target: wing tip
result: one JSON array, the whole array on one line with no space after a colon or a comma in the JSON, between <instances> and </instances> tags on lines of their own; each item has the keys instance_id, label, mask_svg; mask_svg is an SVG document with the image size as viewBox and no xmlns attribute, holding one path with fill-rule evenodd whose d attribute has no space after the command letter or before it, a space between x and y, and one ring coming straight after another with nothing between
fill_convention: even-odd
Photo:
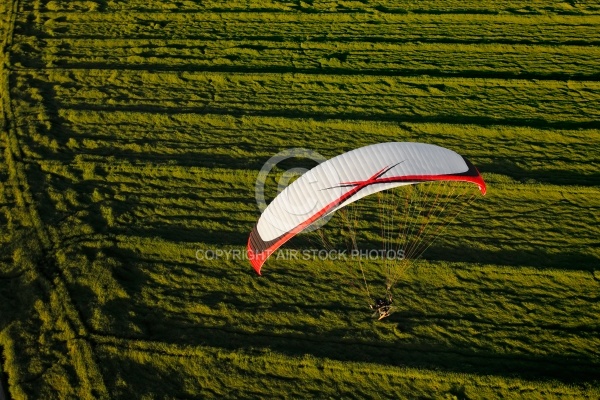
<instances>
[{"instance_id":1,"label":"wing tip","mask_svg":"<svg viewBox=\"0 0 600 400\"><path fill-rule=\"evenodd\" d=\"M477 178L476 183L478 186L480 190L481 194L485 196L487 191L487 186L481 174L477 168L475 167L474 167L477 173Z\"/></svg>"},{"instance_id":2,"label":"wing tip","mask_svg":"<svg viewBox=\"0 0 600 400\"><path fill-rule=\"evenodd\" d=\"M257 275L262 276L261 270L262 266L262 262L252 259L250 259L251 264Z\"/></svg>"},{"instance_id":3,"label":"wing tip","mask_svg":"<svg viewBox=\"0 0 600 400\"><path fill-rule=\"evenodd\" d=\"M480 172L468 159L463 156L463 160L464 160L467 166L468 170L464 174L464 176L468 177L467 181L477 184L482 195L485 195L487 191L487 187L485 182Z\"/></svg>"},{"instance_id":4,"label":"wing tip","mask_svg":"<svg viewBox=\"0 0 600 400\"><path fill-rule=\"evenodd\" d=\"M482 195L485 196L487 191L487 187L485 182L480 174L479 174L478 178L475 183L477 184Z\"/></svg>"},{"instance_id":5,"label":"wing tip","mask_svg":"<svg viewBox=\"0 0 600 400\"><path fill-rule=\"evenodd\" d=\"M265 253L258 253L254 251L250 242L250 240L247 247L247 256L249 261L256 273L260 276L262 275L261 270L262 266L266 260Z\"/></svg>"}]
</instances>

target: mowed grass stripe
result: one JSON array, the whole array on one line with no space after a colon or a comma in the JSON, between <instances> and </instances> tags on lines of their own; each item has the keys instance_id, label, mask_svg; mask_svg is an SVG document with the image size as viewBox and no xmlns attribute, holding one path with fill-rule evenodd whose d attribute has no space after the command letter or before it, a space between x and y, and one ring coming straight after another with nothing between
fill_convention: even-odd
<instances>
[{"instance_id":1,"label":"mowed grass stripe","mask_svg":"<svg viewBox=\"0 0 600 400\"><path fill-rule=\"evenodd\" d=\"M317 43L254 41L203 41L202 45L184 40L170 41L149 39L108 41L69 39L47 39L42 60L48 66L63 68L80 68L88 66L94 69L136 69L214 70L282 72L299 71L348 75L360 70L362 74L399 75L406 74L453 75L473 77L525 77L543 79L599 79L600 52L597 48L584 46L474 44L470 45L436 44L337 43L333 42Z\"/></svg>"},{"instance_id":2,"label":"mowed grass stripe","mask_svg":"<svg viewBox=\"0 0 600 400\"><path fill-rule=\"evenodd\" d=\"M597 105L600 98L600 83L587 81L578 82L416 77L331 76L327 75L287 74L170 73L141 72L137 71L67 70L53 75L54 79L62 77L64 83L54 85L55 101L60 108L86 110L212 113L286 116L300 118L329 118L434 122L474 123L485 124L495 123L534 126L555 125L581 128L593 126L600 115Z\"/></svg>"},{"instance_id":3,"label":"mowed grass stripe","mask_svg":"<svg viewBox=\"0 0 600 400\"><path fill-rule=\"evenodd\" d=\"M143 13L91 13L75 14L43 13L41 17L44 21L40 33L46 39L55 38L65 40L65 48L70 42L84 39L100 41L105 40L123 41L136 39L183 40L200 48L204 46L203 41L225 40L261 40L274 42L317 43L339 43L358 42L365 46L365 42L403 43L410 42L439 43L473 43L478 44L493 43L522 44L572 44L591 45L600 41L598 30L600 23L600 16L563 16L559 17L544 15L522 16L500 15L435 15L343 14L241 13L208 13L196 14L174 13L151 14Z\"/></svg>"}]
</instances>

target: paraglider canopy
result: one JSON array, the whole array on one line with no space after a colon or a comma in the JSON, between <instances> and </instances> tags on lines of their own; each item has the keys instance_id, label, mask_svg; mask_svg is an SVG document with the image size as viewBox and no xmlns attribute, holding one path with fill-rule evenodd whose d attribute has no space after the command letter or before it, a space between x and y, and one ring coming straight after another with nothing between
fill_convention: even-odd
<instances>
[{"instance_id":1,"label":"paraglider canopy","mask_svg":"<svg viewBox=\"0 0 600 400\"><path fill-rule=\"evenodd\" d=\"M264 211L250 234L247 250L249 259L255 271L260 275L262 266L269 256L287 241L316 221L337 210L368 195L396 187L434 181L457 181L473 183L478 186L481 193L485 194L486 186L479 172L467 159L453 151L436 145L410 142L392 142L366 146L337 156L318 165L307 172L283 190L269 205Z\"/></svg>"}]
</instances>

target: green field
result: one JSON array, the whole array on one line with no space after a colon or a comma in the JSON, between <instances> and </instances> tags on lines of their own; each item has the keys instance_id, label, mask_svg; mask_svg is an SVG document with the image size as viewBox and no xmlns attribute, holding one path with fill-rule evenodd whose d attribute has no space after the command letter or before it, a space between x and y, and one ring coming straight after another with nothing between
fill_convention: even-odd
<instances>
[{"instance_id":1,"label":"green field","mask_svg":"<svg viewBox=\"0 0 600 400\"><path fill-rule=\"evenodd\" d=\"M600 6L597 1L427 0L288 1L10 0L0 3L1 66L0 207L0 381L8 399L93 398L250 398L564 399L600 397ZM481 171L489 189L400 279L394 292L397 311L384 321L373 320L353 275L341 262L269 259L259 278L246 260L196 258L198 249L245 250L247 238L259 215L254 192L258 171L271 156L290 147L308 148L330 157L361 146L388 141L420 141L448 147L468 157ZM300 235L285 246L296 249L315 248L314 235Z\"/></svg>"}]
</instances>

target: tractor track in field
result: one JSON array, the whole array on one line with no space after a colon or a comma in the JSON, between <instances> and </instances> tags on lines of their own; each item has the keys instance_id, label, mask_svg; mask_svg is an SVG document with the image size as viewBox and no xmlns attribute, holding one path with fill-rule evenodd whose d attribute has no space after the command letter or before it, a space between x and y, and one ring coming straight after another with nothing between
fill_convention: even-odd
<instances>
[{"instance_id":1,"label":"tractor track in field","mask_svg":"<svg viewBox=\"0 0 600 400\"><path fill-rule=\"evenodd\" d=\"M5 94L2 98L2 108L4 124L3 132L6 136L8 147L5 152L6 162L9 167L9 179L12 183L14 194L17 199L16 203L25 209L29 223L33 225L33 231L40 244L43 253L39 257L38 263L37 279L46 280L47 284L54 289L56 284L45 270L44 264L52 263L54 256L51 252L53 245L49 235L38 213L32 191L27 178L24 158L17 132L19 125L15 125L15 115L13 111L11 99L11 75L15 70L11 64L11 49L14 39L14 34L20 0L13 0L9 13L9 25L3 43L2 49L5 55L1 73L1 90ZM85 365L84 370L87 377L80 377L84 382L98 369L91 365ZM67 312L65 317L69 322L69 328L76 332L76 326L81 324L81 321L73 321ZM86 343L76 347L74 358L83 357ZM2 386L2 382L6 381L3 375L0 381L0 398L4 400L5 390ZM106 394L106 388L96 387L93 392L100 395ZM71 298L66 297L64 307L73 307ZM59 314L65 313L65 309L57 310ZM49 298L51 293L45 293Z\"/></svg>"},{"instance_id":2,"label":"tractor track in field","mask_svg":"<svg viewBox=\"0 0 600 400\"><path fill-rule=\"evenodd\" d=\"M2 101L0 108L2 112L2 134L7 143L7 147L4 152L8 166L8 181L12 182L11 187L15 201L10 205L14 207L22 201L22 196L19 190L18 180L14 168L15 157L14 152L17 151L17 157L21 157L18 145L15 146L15 142L10 133L11 129L11 118L12 114L10 100L9 96L10 92L8 83L8 79L10 64L10 47L13 42L13 35L19 0L12 0L8 8L7 28L5 31L5 36L2 38L1 51L3 61L0 67L0 86ZM9 400L8 381L8 377L7 373L3 371L3 365L6 361L4 355L4 350L0 345L0 400Z\"/></svg>"}]
</instances>

